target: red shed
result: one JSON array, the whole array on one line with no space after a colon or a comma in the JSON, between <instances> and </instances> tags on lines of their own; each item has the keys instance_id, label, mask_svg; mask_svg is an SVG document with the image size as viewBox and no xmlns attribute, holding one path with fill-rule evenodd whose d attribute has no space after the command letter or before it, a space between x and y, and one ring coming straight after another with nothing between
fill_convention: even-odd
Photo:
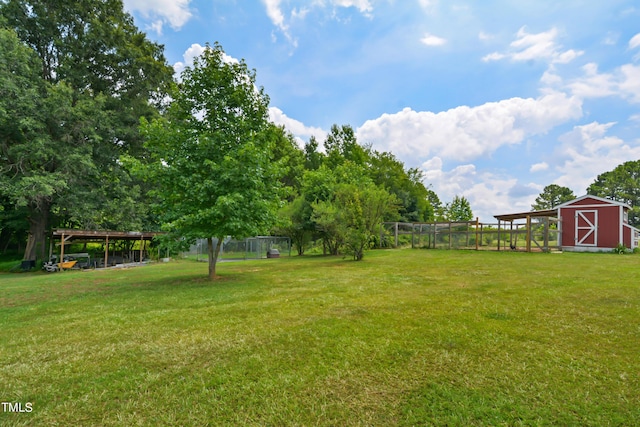
<instances>
[{"instance_id":1,"label":"red shed","mask_svg":"<svg viewBox=\"0 0 640 427\"><path fill-rule=\"evenodd\" d=\"M633 249L638 246L638 239L640 231L628 224L628 213L630 206L626 204L590 195L586 195L557 206L559 222L561 229L561 240L560 245L563 251L598 251L615 249L621 242L625 247Z\"/></svg>"}]
</instances>

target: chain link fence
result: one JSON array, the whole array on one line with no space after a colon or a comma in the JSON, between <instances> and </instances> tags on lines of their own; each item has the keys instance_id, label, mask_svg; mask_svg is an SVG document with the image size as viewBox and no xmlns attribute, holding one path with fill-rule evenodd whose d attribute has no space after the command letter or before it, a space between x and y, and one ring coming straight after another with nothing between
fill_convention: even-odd
<instances>
[{"instance_id":1,"label":"chain link fence","mask_svg":"<svg viewBox=\"0 0 640 427\"><path fill-rule=\"evenodd\" d=\"M291 256L291 240L289 237L275 236L257 236L239 240L228 238L224 239L220 251L218 260L236 260L259 259L274 257L287 257ZM198 239L187 251L182 253L182 257L193 259L200 261L208 261L208 248L206 239ZM214 237L213 244L216 245L218 240Z\"/></svg>"}]
</instances>

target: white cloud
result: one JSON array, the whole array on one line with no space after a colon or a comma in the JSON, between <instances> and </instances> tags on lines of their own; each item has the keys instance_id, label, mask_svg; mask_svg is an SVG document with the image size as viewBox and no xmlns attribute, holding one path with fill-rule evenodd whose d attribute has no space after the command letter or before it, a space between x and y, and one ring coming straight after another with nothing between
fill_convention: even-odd
<instances>
[{"instance_id":1,"label":"white cloud","mask_svg":"<svg viewBox=\"0 0 640 427\"><path fill-rule=\"evenodd\" d=\"M287 1L284 6L282 0L261 0L266 9L267 15L273 24L285 37L293 47L297 47L297 39L292 35L288 21L295 20L303 20L311 10L310 7L323 8L327 8L327 2L321 0L313 2L305 7L299 8L293 7L287 14L284 10L285 6L289 6ZM373 6L369 0L329 0L328 5L334 8L342 7L343 8L349 8L353 7L365 16L370 17L373 10ZM277 41L275 34L272 34L272 40Z\"/></svg>"},{"instance_id":2,"label":"white cloud","mask_svg":"<svg viewBox=\"0 0 640 427\"><path fill-rule=\"evenodd\" d=\"M420 39L421 43L422 43L428 46L441 46L445 44L446 43L446 39L427 33Z\"/></svg>"},{"instance_id":3,"label":"white cloud","mask_svg":"<svg viewBox=\"0 0 640 427\"><path fill-rule=\"evenodd\" d=\"M539 192L540 186L533 184L519 185L516 178L499 176L491 172L479 171L474 164L459 165L450 170L444 170L442 158L434 157L423 163L421 167L424 173L424 181L427 186L431 185L438 195L443 205L452 200L456 196L464 196L470 203L474 216L478 217L481 222L488 223L496 222L495 215L529 210L534 198Z\"/></svg>"},{"instance_id":4,"label":"white cloud","mask_svg":"<svg viewBox=\"0 0 640 427\"><path fill-rule=\"evenodd\" d=\"M161 35L163 26L166 22L175 30L182 28L189 20L193 16L189 6L191 0L124 0L125 9L129 11L137 11L144 17L148 19L153 19L153 23L149 27L157 33Z\"/></svg>"},{"instance_id":5,"label":"white cloud","mask_svg":"<svg viewBox=\"0 0 640 427\"><path fill-rule=\"evenodd\" d=\"M271 21L281 32L290 43L295 47L297 46L297 42L292 36L289 30L289 26L285 21L285 16L281 8L281 0L261 0L266 7L267 15ZM275 42L276 39L274 34L271 35ZM292 13L292 15L295 11L296 15L299 12L295 9ZM299 17L299 15L295 16Z\"/></svg>"},{"instance_id":6,"label":"white cloud","mask_svg":"<svg viewBox=\"0 0 640 427\"><path fill-rule=\"evenodd\" d=\"M590 63L583 66L584 76L575 80L568 85L574 95L584 98L589 98L610 96L616 94L616 83L613 75L609 74L599 74L597 64L593 63Z\"/></svg>"},{"instance_id":7,"label":"white cloud","mask_svg":"<svg viewBox=\"0 0 640 427\"><path fill-rule=\"evenodd\" d=\"M602 44L609 46L613 46L617 44L620 35L619 33L610 31L611 32L608 32L604 39L603 38Z\"/></svg>"},{"instance_id":8,"label":"white cloud","mask_svg":"<svg viewBox=\"0 0 640 427\"><path fill-rule=\"evenodd\" d=\"M629 47L630 49L634 49L640 47L640 33L638 33L630 39L629 43Z\"/></svg>"},{"instance_id":9,"label":"white cloud","mask_svg":"<svg viewBox=\"0 0 640 427\"><path fill-rule=\"evenodd\" d=\"M640 103L640 66L636 66L632 64L627 64L623 65L611 73L600 73L596 64L591 63L583 66L584 76L573 80L568 85L568 87L574 95L583 98L596 98L616 95L629 100L634 103Z\"/></svg>"},{"instance_id":10,"label":"white cloud","mask_svg":"<svg viewBox=\"0 0 640 427\"><path fill-rule=\"evenodd\" d=\"M620 90L624 97L630 98L633 103L640 103L640 66L636 66L631 64L621 66L620 70L621 76L619 86Z\"/></svg>"},{"instance_id":11,"label":"white cloud","mask_svg":"<svg viewBox=\"0 0 640 427\"><path fill-rule=\"evenodd\" d=\"M267 15L270 19L274 25L282 30L288 29L284 22L284 16L280 8L281 0L261 0L266 7Z\"/></svg>"},{"instance_id":12,"label":"white cloud","mask_svg":"<svg viewBox=\"0 0 640 427\"><path fill-rule=\"evenodd\" d=\"M295 119L288 117L283 111L276 107L269 107L269 117L272 122L277 125L284 125L286 129L294 135L300 147L304 146L305 142L313 135L321 146L328 133L324 130L320 128L307 126Z\"/></svg>"},{"instance_id":13,"label":"white cloud","mask_svg":"<svg viewBox=\"0 0 640 427\"><path fill-rule=\"evenodd\" d=\"M580 100L561 93L553 92L536 99L513 98L497 102L488 103L475 107L461 106L441 113L417 112L407 107L396 114L384 114L376 119L367 121L356 131L360 142L373 144L374 148L392 152L406 163L415 165L417 160L433 156L460 161L467 161L491 154L503 145L519 144L528 136L543 134L558 125L582 116L582 106Z\"/></svg>"},{"instance_id":14,"label":"white cloud","mask_svg":"<svg viewBox=\"0 0 640 427\"><path fill-rule=\"evenodd\" d=\"M485 62L500 60L505 58L507 56L505 55L497 52L493 52L483 57L482 60Z\"/></svg>"},{"instance_id":15,"label":"white cloud","mask_svg":"<svg viewBox=\"0 0 640 427\"><path fill-rule=\"evenodd\" d=\"M348 8L349 7L354 7L358 9L361 13L365 14L372 12L373 8L369 0L332 0L332 4L335 6Z\"/></svg>"},{"instance_id":16,"label":"white cloud","mask_svg":"<svg viewBox=\"0 0 640 427\"><path fill-rule=\"evenodd\" d=\"M549 169L549 164L545 162L541 162L539 163L533 164L530 169L530 172L534 173L537 172L545 171Z\"/></svg>"},{"instance_id":17,"label":"white cloud","mask_svg":"<svg viewBox=\"0 0 640 427\"><path fill-rule=\"evenodd\" d=\"M555 182L559 185L566 186L572 189L578 195L585 193L587 188L599 174L612 170L617 166L627 161L640 158L640 143L632 144L628 143L616 136L608 136L607 133L616 123L602 123L594 122L586 125L577 126L571 131L563 135L559 139L561 143L553 155L557 162L556 170L562 174Z\"/></svg>"},{"instance_id":18,"label":"white cloud","mask_svg":"<svg viewBox=\"0 0 640 427\"><path fill-rule=\"evenodd\" d=\"M557 74L557 70L552 63L543 74L540 80L540 82L547 86L557 86L561 84L563 80L561 76Z\"/></svg>"},{"instance_id":19,"label":"white cloud","mask_svg":"<svg viewBox=\"0 0 640 427\"><path fill-rule=\"evenodd\" d=\"M483 57L483 61L502 60L500 59L509 58L514 61L527 61L543 60L552 64L557 63L568 63L584 53L581 51L576 51L572 49L563 51L561 46L556 41L558 35L558 31L555 27L548 31L534 34L528 33L523 26L518 32L515 40L510 45L510 49L505 53L494 52Z\"/></svg>"},{"instance_id":20,"label":"white cloud","mask_svg":"<svg viewBox=\"0 0 640 427\"><path fill-rule=\"evenodd\" d=\"M435 6L437 2L437 0L419 0L419 3L423 9L429 9Z\"/></svg>"},{"instance_id":21,"label":"white cloud","mask_svg":"<svg viewBox=\"0 0 640 427\"><path fill-rule=\"evenodd\" d=\"M178 62L174 64L174 70L177 75L180 75L185 68L193 65L194 58L199 56L205 51L205 47L199 44L194 43L184 52L183 57L183 62Z\"/></svg>"},{"instance_id":22,"label":"white cloud","mask_svg":"<svg viewBox=\"0 0 640 427\"><path fill-rule=\"evenodd\" d=\"M194 43L184 52L183 57L183 62L176 62L173 66L175 73L179 76L186 67L192 66L195 58L200 56L205 51L206 47L201 45L197 43ZM239 63L239 60L235 58L224 53L222 58L225 63Z\"/></svg>"},{"instance_id":23,"label":"white cloud","mask_svg":"<svg viewBox=\"0 0 640 427\"><path fill-rule=\"evenodd\" d=\"M483 31L481 31L478 35L478 39L482 41L488 41L494 39L494 36Z\"/></svg>"}]
</instances>

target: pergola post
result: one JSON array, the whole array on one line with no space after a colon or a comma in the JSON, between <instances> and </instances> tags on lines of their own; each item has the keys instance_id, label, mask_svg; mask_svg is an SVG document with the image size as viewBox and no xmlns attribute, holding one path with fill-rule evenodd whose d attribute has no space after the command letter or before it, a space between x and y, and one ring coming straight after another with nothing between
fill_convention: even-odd
<instances>
[{"instance_id":1,"label":"pergola post","mask_svg":"<svg viewBox=\"0 0 640 427\"><path fill-rule=\"evenodd\" d=\"M62 261L63 263L64 257L64 248L65 238L65 234L63 233L61 237L61 247L60 258L58 261L58 265L61 271L63 270L61 266Z\"/></svg>"},{"instance_id":2,"label":"pergola post","mask_svg":"<svg viewBox=\"0 0 640 427\"><path fill-rule=\"evenodd\" d=\"M105 250L104 267L107 268L108 266L108 261L109 243L109 237L107 234L106 239L105 246Z\"/></svg>"},{"instance_id":3,"label":"pergola post","mask_svg":"<svg viewBox=\"0 0 640 427\"><path fill-rule=\"evenodd\" d=\"M531 227L531 216L527 215L526 219L527 229L526 235L527 241L527 252L531 252L531 240L532 236Z\"/></svg>"}]
</instances>

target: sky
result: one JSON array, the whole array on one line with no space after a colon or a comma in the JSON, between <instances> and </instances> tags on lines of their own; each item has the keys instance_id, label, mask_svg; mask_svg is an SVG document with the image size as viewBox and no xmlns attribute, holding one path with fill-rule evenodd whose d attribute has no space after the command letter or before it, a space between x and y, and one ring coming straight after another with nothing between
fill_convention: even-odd
<instances>
[{"instance_id":1,"label":"sky","mask_svg":"<svg viewBox=\"0 0 640 427\"><path fill-rule=\"evenodd\" d=\"M124 0L125 9L134 16L135 23L150 39L164 45L167 60L179 74L209 44L219 42L228 56L243 60L256 71L257 83L270 96L270 118L274 123L285 126L303 146L312 135L322 142L333 124L353 126L359 143L392 153L408 167L424 171L424 182L445 204L462 195L469 201L474 214L484 222L495 222L494 215L526 212L546 185L555 184L569 188L580 197L597 176L625 162L640 159L640 3L636 0L509 0Z\"/></svg>"}]
</instances>

